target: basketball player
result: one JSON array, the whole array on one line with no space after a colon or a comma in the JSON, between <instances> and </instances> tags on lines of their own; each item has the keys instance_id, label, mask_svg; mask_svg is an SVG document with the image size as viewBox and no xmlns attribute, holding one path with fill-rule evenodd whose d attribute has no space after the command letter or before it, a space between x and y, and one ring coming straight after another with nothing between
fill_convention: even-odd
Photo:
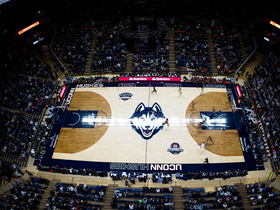
<instances>
[{"instance_id":1,"label":"basketball player","mask_svg":"<svg viewBox=\"0 0 280 210\"><path fill-rule=\"evenodd\" d=\"M157 91L154 85L153 87L153 91L150 93L155 93L153 92L157 93Z\"/></svg>"},{"instance_id":2,"label":"basketball player","mask_svg":"<svg viewBox=\"0 0 280 210\"><path fill-rule=\"evenodd\" d=\"M178 91L181 97L182 91L181 87L180 86Z\"/></svg>"},{"instance_id":3,"label":"basketball player","mask_svg":"<svg viewBox=\"0 0 280 210\"><path fill-rule=\"evenodd\" d=\"M201 90L201 94L203 94L204 90L203 89L203 85L202 83Z\"/></svg>"},{"instance_id":4,"label":"basketball player","mask_svg":"<svg viewBox=\"0 0 280 210\"><path fill-rule=\"evenodd\" d=\"M192 104L193 110L194 108L195 102L193 101L191 102Z\"/></svg>"},{"instance_id":5,"label":"basketball player","mask_svg":"<svg viewBox=\"0 0 280 210\"><path fill-rule=\"evenodd\" d=\"M198 128L196 129L201 130L202 130L202 126L205 122L206 124L206 117L203 121L198 124Z\"/></svg>"},{"instance_id":6,"label":"basketball player","mask_svg":"<svg viewBox=\"0 0 280 210\"><path fill-rule=\"evenodd\" d=\"M205 145L205 142L204 142L200 145L200 149L201 148L207 149Z\"/></svg>"},{"instance_id":7,"label":"basketball player","mask_svg":"<svg viewBox=\"0 0 280 210\"><path fill-rule=\"evenodd\" d=\"M197 129L200 130L202 130L202 123L201 121L198 125Z\"/></svg>"},{"instance_id":8,"label":"basketball player","mask_svg":"<svg viewBox=\"0 0 280 210\"><path fill-rule=\"evenodd\" d=\"M215 109L213 106L213 116L216 116Z\"/></svg>"},{"instance_id":9,"label":"basketball player","mask_svg":"<svg viewBox=\"0 0 280 210\"><path fill-rule=\"evenodd\" d=\"M167 124L168 127L169 125L168 119L167 117L163 125Z\"/></svg>"},{"instance_id":10,"label":"basketball player","mask_svg":"<svg viewBox=\"0 0 280 210\"><path fill-rule=\"evenodd\" d=\"M214 143L211 136L210 135L206 141L207 143L209 141L213 143L214 145Z\"/></svg>"},{"instance_id":11,"label":"basketball player","mask_svg":"<svg viewBox=\"0 0 280 210\"><path fill-rule=\"evenodd\" d=\"M206 163L208 166L209 164L208 158L205 158L205 161L202 163Z\"/></svg>"}]
</instances>

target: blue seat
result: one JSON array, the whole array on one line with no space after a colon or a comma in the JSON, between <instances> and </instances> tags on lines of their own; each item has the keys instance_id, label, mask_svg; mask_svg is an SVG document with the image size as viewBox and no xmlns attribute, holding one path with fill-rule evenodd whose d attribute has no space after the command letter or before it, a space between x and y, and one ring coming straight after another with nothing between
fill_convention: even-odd
<instances>
[{"instance_id":1,"label":"blue seat","mask_svg":"<svg viewBox=\"0 0 280 210\"><path fill-rule=\"evenodd\" d=\"M168 195L168 198L171 199L173 198L173 195Z\"/></svg>"},{"instance_id":2,"label":"blue seat","mask_svg":"<svg viewBox=\"0 0 280 210\"><path fill-rule=\"evenodd\" d=\"M192 194L188 194L188 198L192 198Z\"/></svg>"},{"instance_id":3,"label":"blue seat","mask_svg":"<svg viewBox=\"0 0 280 210\"><path fill-rule=\"evenodd\" d=\"M192 189L192 192L196 192L196 189Z\"/></svg>"},{"instance_id":4,"label":"blue seat","mask_svg":"<svg viewBox=\"0 0 280 210\"><path fill-rule=\"evenodd\" d=\"M167 199L169 198L169 195L164 195L164 198Z\"/></svg>"},{"instance_id":5,"label":"blue seat","mask_svg":"<svg viewBox=\"0 0 280 210\"><path fill-rule=\"evenodd\" d=\"M121 209L123 207L121 205L117 205L117 209Z\"/></svg>"},{"instance_id":6,"label":"blue seat","mask_svg":"<svg viewBox=\"0 0 280 210\"><path fill-rule=\"evenodd\" d=\"M186 192L191 193L192 191L192 189L188 189L188 191Z\"/></svg>"},{"instance_id":7,"label":"blue seat","mask_svg":"<svg viewBox=\"0 0 280 210\"><path fill-rule=\"evenodd\" d=\"M84 184L79 184L80 187L84 187Z\"/></svg>"},{"instance_id":8,"label":"blue seat","mask_svg":"<svg viewBox=\"0 0 280 210\"><path fill-rule=\"evenodd\" d=\"M200 188L199 188L195 190L197 191L195 192L200 192Z\"/></svg>"},{"instance_id":9,"label":"blue seat","mask_svg":"<svg viewBox=\"0 0 280 210\"><path fill-rule=\"evenodd\" d=\"M205 205L206 209L210 209L210 205L206 205L206 207Z\"/></svg>"},{"instance_id":10,"label":"blue seat","mask_svg":"<svg viewBox=\"0 0 280 210\"><path fill-rule=\"evenodd\" d=\"M135 190L133 187L132 192L136 192L136 188Z\"/></svg>"},{"instance_id":11,"label":"blue seat","mask_svg":"<svg viewBox=\"0 0 280 210\"><path fill-rule=\"evenodd\" d=\"M205 192L205 190L206 189L202 188L201 187L200 192Z\"/></svg>"}]
</instances>

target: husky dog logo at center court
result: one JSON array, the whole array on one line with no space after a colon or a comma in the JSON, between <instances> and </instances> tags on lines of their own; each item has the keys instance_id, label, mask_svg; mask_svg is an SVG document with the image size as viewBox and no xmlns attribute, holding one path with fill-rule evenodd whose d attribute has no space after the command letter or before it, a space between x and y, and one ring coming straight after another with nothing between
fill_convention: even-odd
<instances>
[{"instance_id":1,"label":"husky dog logo at center court","mask_svg":"<svg viewBox=\"0 0 280 210\"><path fill-rule=\"evenodd\" d=\"M147 107L142 103L140 103L136 108L134 113L133 114L130 118L130 122L133 129L146 140L148 140L151 138L163 128L163 124L165 120L165 117L163 113L161 108L158 103L154 103L152 107Z\"/></svg>"}]
</instances>

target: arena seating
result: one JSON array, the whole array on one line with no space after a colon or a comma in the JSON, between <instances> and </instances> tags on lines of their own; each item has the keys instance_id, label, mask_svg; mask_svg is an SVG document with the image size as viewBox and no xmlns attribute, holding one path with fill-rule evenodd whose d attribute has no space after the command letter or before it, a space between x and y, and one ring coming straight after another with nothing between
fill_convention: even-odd
<instances>
[{"instance_id":1,"label":"arena seating","mask_svg":"<svg viewBox=\"0 0 280 210\"><path fill-rule=\"evenodd\" d=\"M225 185L225 186L218 187L215 192L209 191L211 192L205 192L204 188L183 188L184 198L188 200L185 202L185 209L221 209L232 208L237 209L243 205L242 199L239 195L239 191L237 186L236 185L232 186Z\"/></svg>"},{"instance_id":2,"label":"arena seating","mask_svg":"<svg viewBox=\"0 0 280 210\"><path fill-rule=\"evenodd\" d=\"M222 28L218 28L220 29L213 29L212 32L213 37L215 54L218 72L222 74L229 74L235 72L233 71L237 69L239 63L243 61L243 57L237 31L235 30L230 31Z\"/></svg>"},{"instance_id":3,"label":"arena seating","mask_svg":"<svg viewBox=\"0 0 280 210\"><path fill-rule=\"evenodd\" d=\"M152 188L145 187L141 188L116 188L112 203L111 202L111 207L114 209L154 209L152 208L161 209L173 209L173 194L172 196L173 189L172 187L166 188Z\"/></svg>"},{"instance_id":4,"label":"arena seating","mask_svg":"<svg viewBox=\"0 0 280 210\"><path fill-rule=\"evenodd\" d=\"M10 154L17 157L21 157L27 160L29 155L28 152L29 151L34 139L34 135L38 127L38 119L32 117L24 116L18 113L6 111L2 109L0 114L1 118L0 122L1 128L0 134L1 136L0 142L1 144L0 148L2 152L6 154Z\"/></svg>"},{"instance_id":5,"label":"arena seating","mask_svg":"<svg viewBox=\"0 0 280 210\"><path fill-rule=\"evenodd\" d=\"M0 205L1 209L38 209L40 202L41 199L44 193L44 191L48 186L49 182L47 179L31 177L31 181L28 182L20 185L16 186L10 190L11 195L1 195L0 200L1 204Z\"/></svg>"},{"instance_id":6,"label":"arena seating","mask_svg":"<svg viewBox=\"0 0 280 210\"><path fill-rule=\"evenodd\" d=\"M135 41L135 44L136 52L133 56L132 65L132 73L135 74L159 74L168 73L169 71L169 47L168 30L166 27L165 31L165 35L163 41L161 42L159 37L157 37L156 42L156 47L155 52L149 52L148 40L142 39Z\"/></svg>"},{"instance_id":7,"label":"arena seating","mask_svg":"<svg viewBox=\"0 0 280 210\"><path fill-rule=\"evenodd\" d=\"M93 37L93 33L91 29L85 29L87 28L80 30L72 30L74 31L68 33L68 35L64 49L63 54L63 61L68 64L68 66L70 70L70 72L75 73L84 73L88 55L90 49L91 43L91 41Z\"/></svg>"},{"instance_id":8,"label":"arena seating","mask_svg":"<svg viewBox=\"0 0 280 210\"><path fill-rule=\"evenodd\" d=\"M116 26L109 27L105 26L107 27L102 27L98 30L97 34L98 38L97 37L96 47L93 54L93 58L91 68L91 72L110 73L116 73L116 72L120 73L125 71L126 64L127 58L127 53L126 44L121 42L120 36L119 34L118 27Z\"/></svg>"},{"instance_id":9,"label":"arena seating","mask_svg":"<svg viewBox=\"0 0 280 210\"><path fill-rule=\"evenodd\" d=\"M26 56L22 62L20 64L17 70L17 72L21 74L25 74L31 76L36 76L40 78L44 78L49 79L52 77L51 68L50 66L41 60L39 59L38 55L34 51L30 51Z\"/></svg>"},{"instance_id":10,"label":"arena seating","mask_svg":"<svg viewBox=\"0 0 280 210\"><path fill-rule=\"evenodd\" d=\"M279 77L277 73L279 66L279 62L277 57L271 52L258 66L255 70L256 72L251 78L249 75L250 81L246 85L247 93L251 101L251 106L254 110L257 115L258 119L257 124L253 126L254 130L251 134L253 141L254 148L258 151L259 155L259 159L266 159L272 157L273 162L278 166L279 156L280 151L279 144L280 131L279 122L279 105L280 98L279 97L279 87L278 83Z\"/></svg>"},{"instance_id":11,"label":"arena seating","mask_svg":"<svg viewBox=\"0 0 280 210\"><path fill-rule=\"evenodd\" d=\"M232 172L231 171L213 172L203 172L190 172L178 173L177 171L176 175L175 173L176 179L185 180L185 181L194 179L197 180L207 179L212 180L216 178L221 178L225 180L230 178L232 177L245 176L248 174L246 170L242 170L240 171L239 169Z\"/></svg>"},{"instance_id":12,"label":"arena seating","mask_svg":"<svg viewBox=\"0 0 280 210\"><path fill-rule=\"evenodd\" d=\"M260 182L256 183L247 184L245 187L247 191L247 193L250 197L249 199L252 206L254 206L254 210L263 209L263 208L272 209L278 208L280 202L278 198L279 194L279 192L272 190L274 189L270 186L266 186L264 183Z\"/></svg>"},{"instance_id":13,"label":"arena seating","mask_svg":"<svg viewBox=\"0 0 280 210\"><path fill-rule=\"evenodd\" d=\"M43 109L48 103L56 84L54 81L28 77L26 76L12 75L10 78L10 84L5 87L4 92L0 94L0 98L2 102L2 107L7 107L7 108L11 107L16 108L20 110L29 112L30 113L42 113Z\"/></svg>"},{"instance_id":14,"label":"arena seating","mask_svg":"<svg viewBox=\"0 0 280 210\"><path fill-rule=\"evenodd\" d=\"M185 26L181 26L174 29L175 47L175 56L176 72L185 73L197 74L208 75L212 72L210 59L209 48L206 31L195 27Z\"/></svg>"}]
</instances>

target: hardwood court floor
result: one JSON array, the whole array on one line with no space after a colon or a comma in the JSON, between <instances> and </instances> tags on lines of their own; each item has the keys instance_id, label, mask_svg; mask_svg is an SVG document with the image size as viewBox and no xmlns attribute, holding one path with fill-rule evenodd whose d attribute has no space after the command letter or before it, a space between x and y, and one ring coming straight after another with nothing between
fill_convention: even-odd
<instances>
[{"instance_id":1,"label":"hardwood court floor","mask_svg":"<svg viewBox=\"0 0 280 210\"><path fill-rule=\"evenodd\" d=\"M103 131L96 129L81 128L77 129L66 128L62 128L53 157L55 159L107 162L153 163L173 163L175 164L202 163L207 156L212 163L244 162L244 158L242 152L237 132L231 131L217 131L211 130L199 131L192 125L193 121L190 117L194 111L190 105L191 101L195 99L195 111L211 111L214 105L217 111L229 111L230 106L227 96L226 89L216 88L206 88L201 96L201 88L182 88L183 94L180 96L176 87L157 87L157 93L151 93L151 88L147 87L111 87L109 88L77 88L70 105L69 111L84 110L100 110L105 113L108 117ZM130 117L134 114L136 107L142 102L146 107L150 107L156 103L160 106L165 117L169 119L170 126L164 125L163 129L158 132L150 140L145 140L132 128ZM174 142L178 143L183 150L180 154L174 155L167 151ZM201 142L206 140L210 134L215 142L215 145L206 145L209 150L201 149L199 145ZM122 93L132 93L132 98L126 101L121 100L119 96Z\"/></svg>"},{"instance_id":2,"label":"hardwood court floor","mask_svg":"<svg viewBox=\"0 0 280 210\"><path fill-rule=\"evenodd\" d=\"M94 129L74 128L76 129L70 128L62 127L58 139L58 144L56 145L55 152L60 153L75 153L86 149L95 144L104 134L108 128L108 124L104 124L100 122L96 122L94 127L98 127ZM106 100L100 95L96 93L88 91L83 92L75 92L72 100L68 110L71 111L79 110L83 111L92 110L103 110L98 112L97 119L111 119L111 110L110 106Z\"/></svg>"},{"instance_id":3,"label":"hardwood court floor","mask_svg":"<svg viewBox=\"0 0 280 210\"><path fill-rule=\"evenodd\" d=\"M209 111L211 112L215 106L216 112L227 112L231 111L231 106L226 92L210 92L206 93L200 95L194 99L195 104L194 108L189 104L186 114L186 118L194 121L195 122L188 123L187 126L191 135L199 143L197 144L202 144L202 142L206 142L206 146L208 150L219 155L226 156L239 156L243 155L243 154L239 138L238 131L236 130L198 130L198 122L201 122L203 120L195 120L200 118L199 111ZM215 143L213 145L212 142L207 143L206 141L210 135Z\"/></svg>"}]
</instances>

